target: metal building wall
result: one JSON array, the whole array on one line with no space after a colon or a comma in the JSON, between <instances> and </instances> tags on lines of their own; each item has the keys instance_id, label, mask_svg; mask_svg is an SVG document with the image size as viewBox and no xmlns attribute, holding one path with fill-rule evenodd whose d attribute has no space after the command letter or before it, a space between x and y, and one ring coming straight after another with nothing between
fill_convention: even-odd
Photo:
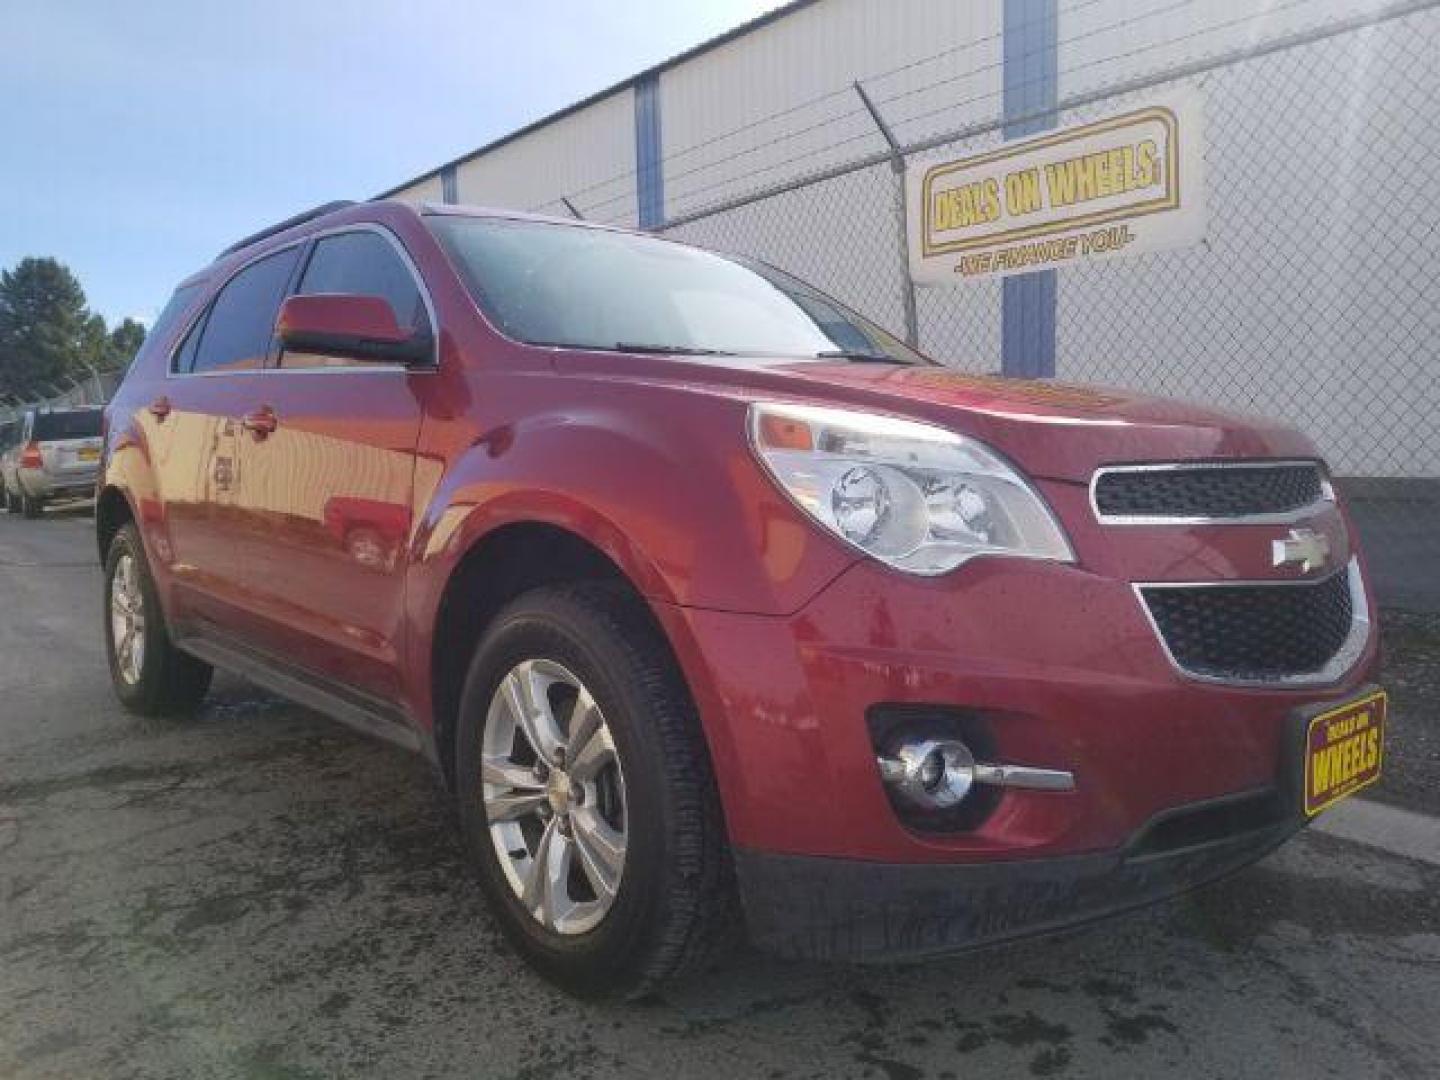
<instances>
[{"instance_id":1,"label":"metal building wall","mask_svg":"<svg viewBox=\"0 0 1440 1080\"><path fill-rule=\"evenodd\" d=\"M394 192L392 197L410 202L423 203L438 203L443 201L443 186L439 172L428 176L398 191Z\"/></svg>"},{"instance_id":2,"label":"metal building wall","mask_svg":"<svg viewBox=\"0 0 1440 1080\"><path fill-rule=\"evenodd\" d=\"M587 205L598 199L613 199L610 216L619 224L632 225L636 222L634 94L627 89L531 132L457 168L458 202L565 214L562 196Z\"/></svg>"},{"instance_id":3,"label":"metal building wall","mask_svg":"<svg viewBox=\"0 0 1440 1080\"><path fill-rule=\"evenodd\" d=\"M562 116L455 166L455 202L524 210L567 216L569 211L562 199L569 198L575 206L589 208L603 203L606 219L629 227L637 223L634 93L628 87L575 112ZM439 171L395 193L394 197L413 201L446 202Z\"/></svg>"}]
</instances>

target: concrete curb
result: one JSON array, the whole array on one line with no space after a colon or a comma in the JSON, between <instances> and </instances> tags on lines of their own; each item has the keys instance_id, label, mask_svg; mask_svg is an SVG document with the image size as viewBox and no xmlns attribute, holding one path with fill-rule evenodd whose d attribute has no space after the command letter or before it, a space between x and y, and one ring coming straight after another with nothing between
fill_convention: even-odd
<instances>
[{"instance_id":1,"label":"concrete curb","mask_svg":"<svg viewBox=\"0 0 1440 1080\"><path fill-rule=\"evenodd\" d=\"M1373 801L1355 798L1343 801L1318 817L1311 827L1321 832L1397 855L1440 866L1440 818L1394 807Z\"/></svg>"}]
</instances>

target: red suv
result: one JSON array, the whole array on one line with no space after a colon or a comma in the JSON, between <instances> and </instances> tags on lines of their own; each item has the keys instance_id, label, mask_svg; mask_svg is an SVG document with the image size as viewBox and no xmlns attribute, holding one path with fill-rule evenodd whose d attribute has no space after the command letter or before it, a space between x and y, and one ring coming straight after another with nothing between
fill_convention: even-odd
<instances>
[{"instance_id":1,"label":"red suv","mask_svg":"<svg viewBox=\"0 0 1440 1080\"><path fill-rule=\"evenodd\" d=\"M1379 773L1384 707L1364 564L1315 446L1288 427L1108 390L965 376L943 368L837 302L770 266L630 232L511 213L384 203L329 206L243 241L179 287L109 408L97 520L111 672L120 700L142 714L195 708L217 666L426 755L454 794L482 884L504 929L539 970L577 993L633 997L710 955L737 931L782 952L853 960L936 954L1079 922L1161 898L1249 863Z\"/></svg>"}]
</instances>

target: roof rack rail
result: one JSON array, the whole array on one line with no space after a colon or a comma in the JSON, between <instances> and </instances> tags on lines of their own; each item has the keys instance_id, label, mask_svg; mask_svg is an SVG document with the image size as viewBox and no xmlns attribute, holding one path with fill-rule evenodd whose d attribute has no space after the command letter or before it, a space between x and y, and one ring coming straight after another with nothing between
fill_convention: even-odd
<instances>
[{"instance_id":1,"label":"roof rack rail","mask_svg":"<svg viewBox=\"0 0 1440 1080\"><path fill-rule=\"evenodd\" d=\"M334 200L293 216L273 225L249 235L229 246L219 253L217 260L269 237L338 210L358 204L353 200Z\"/></svg>"}]
</instances>

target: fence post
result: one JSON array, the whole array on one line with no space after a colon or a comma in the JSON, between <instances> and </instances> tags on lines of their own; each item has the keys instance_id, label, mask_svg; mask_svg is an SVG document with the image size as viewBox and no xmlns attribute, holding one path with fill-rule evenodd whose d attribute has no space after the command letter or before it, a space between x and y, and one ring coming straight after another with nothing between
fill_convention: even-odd
<instances>
[{"instance_id":1,"label":"fence post","mask_svg":"<svg viewBox=\"0 0 1440 1080\"><path fill-rule=\"evenodd\" d=\"M855 81L853 85L865 108L889 147L891 166L897 193L897 218L899 225L899 242L902 301L904 309L905 337L908 344L918 348L919 343L918 320L914 283L910 276L905 177L905 160L899 144L885 121L859 81Z\"/></svg>"}]
</instances>

